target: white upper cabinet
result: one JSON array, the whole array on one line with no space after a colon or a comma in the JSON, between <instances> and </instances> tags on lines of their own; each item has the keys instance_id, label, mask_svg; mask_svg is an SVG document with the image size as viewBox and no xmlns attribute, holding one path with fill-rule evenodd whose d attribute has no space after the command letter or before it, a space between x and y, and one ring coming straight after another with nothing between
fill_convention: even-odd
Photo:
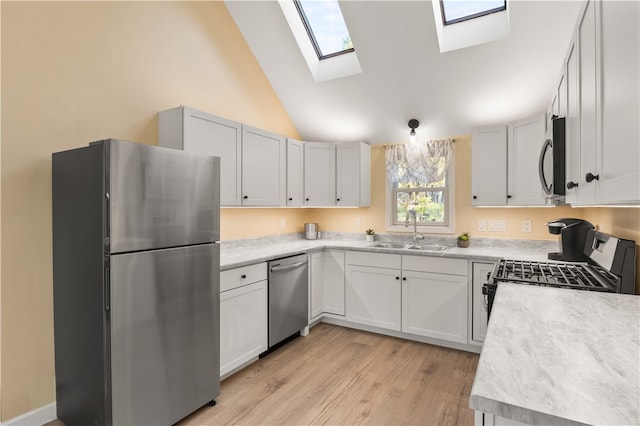
<instances>
[{"instance_id":1,"label":"white upper cabinet","mask_svg":"<svg viewBox=\"0 0 640 426\"><path fill-rule=\"evenodd\" d=\"M546 204L542 187L538 178L538 158L544 142L545 126L545 115L540 115L508 125L507 150L508 155L507 166L507 205L520 206L533 206Z\"/></svg>"},{"instance_id":2,"label":"white upper cabinet","mask_svg":"<svg viewBox=\"0 0 640 426\"><path fill-rule=\"evenodd\" d=\"M505 125L475 128L472 131L472 206L523 206L546 205L538 175L538 158L544 141L545 127L545 114Z\"/></svg>"},{"instance_id":3,"label":"white upper cabinet","mask_svg":"<svg viewBox=\"0 0 640 426\"><path fill-rule=\"evenodd\" d=\"M472 132L472 206L506 206L507 182L507 131L504 125L476 128Z\"/></svg>"},{"instance_id":4,"label":"white upper cabinet","mask_svg":"<svg viewBox=\"0 0 640 426\"><path fill-rule=\"evenodd\" d=\"M334 206L336 203L336 165L335 144L331 143L311 142L304 142L304 200L303 204L306 206Z\"/></svg>"},{"instance_id":5,"label":"white upper cabinet","mask_svg":"<svg viewBox=\"0 0 640 426\"><path fill-rule=\"evenodd\" d=\"M286 202L286 139L279 135L243 125L242 134L242 205L251 206L284 206Z\"/></svg>"},{"instance_id":6,"label":"white upper cabinet","mask_svg":"<svg viewBox=\"0 0 640 426\"><path fill-rule=\"evenodd\" d=\"M370 205L370 146L363 142L355 142L353 143L342 143L336 145L336 206L344 206L367 207Z\"/></svg>"},{"instance_id":7,"label":"white upper cabinet","mask_svg":"<svg viewBox=\"0 0 640 426\"><path fill-rule=\"evenodd\" d=\"M221 160L220 181L220 189L221 205L227 205L232 206L241 204L241 151L242 128L241 124L187 107L183 106L160 112L158 119L158 145L206 155L218 156Z\"/></svg>"},{"instance_id":8,"label":"white upper cabinet","mask_svg":"<svg viewBox=\"0 0 640 426\"><path fill-rule=\"evenodd\" d=\"M631 2L588 1L585 5L578 19L574 44L576 52L569 51L566 61L567 71L575 73L574 82L568 81L569 105L569 119L567 135L567 202L573 205L640 205L640 115L640 33L640 2Z\"/></svg>"},{"instance_id":9,"label":"white upper cabinet","mask_svg":"<svg viewBox=\"0 0 640 426\"><path fill-rule=\"evenodd\" d=\"M299 207L303 205L304 185L304 146L303 142L292 139L287 139L287 198L286 205L292 207Z\"/></svg>"}]
</instances>

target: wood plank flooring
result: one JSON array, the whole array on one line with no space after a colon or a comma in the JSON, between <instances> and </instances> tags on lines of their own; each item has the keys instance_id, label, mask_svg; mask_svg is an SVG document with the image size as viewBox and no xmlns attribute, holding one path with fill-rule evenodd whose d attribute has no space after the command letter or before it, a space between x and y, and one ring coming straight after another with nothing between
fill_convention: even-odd
<instances>
[{"instance_id":1,"label":"wood plank flooring","mask_svg":"<svg viewBox=\"0 0 640 426\"><path fill-rule=\"evenodd\" d=\"M361 424L378 425L473 425L473 411L468 408L468 400L479 355L321 323L312 328L308 337L298 338L222 382L221 391L216 407L204 407L182 421L180 426L232 424L253 425L303 425L310 424L349 425Z\"/></svg>"}]
</instances>

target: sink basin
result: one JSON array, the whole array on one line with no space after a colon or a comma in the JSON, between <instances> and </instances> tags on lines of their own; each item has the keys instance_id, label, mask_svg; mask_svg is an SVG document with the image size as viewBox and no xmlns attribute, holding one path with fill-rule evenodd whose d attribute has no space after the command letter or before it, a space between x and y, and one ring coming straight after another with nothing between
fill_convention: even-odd
<instances>
[{"instance_id":1,"label":"sink basin","mask_svg":"<svg viewBox=\"0 0 640 426\"><path fill-rule=\"evenodd\" d=\"M433 245L419 245L403 243L385 242L377 242L370 245L368 247L381 248L404 249L416 250L431 251L444 251L448 250L449 246Z\"/></svg>"}]
</instances>

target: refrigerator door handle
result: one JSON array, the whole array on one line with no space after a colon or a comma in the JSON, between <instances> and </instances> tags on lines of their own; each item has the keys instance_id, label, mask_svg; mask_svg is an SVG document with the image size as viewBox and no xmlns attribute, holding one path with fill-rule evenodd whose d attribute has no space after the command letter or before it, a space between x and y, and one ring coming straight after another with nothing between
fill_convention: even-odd
<instances>
[{"instance_id":1,"label":"refrigerator door handle","mask_svg":"<svg viewBox=\"0 0 640 426\"><path fill-rule=\"evenodd\" d=\"M110 199L109 192L105 192L105 229L104 242L105 252L109 252L110 244Z\"/></svg>"},{"instance_id":2,"label":"refrigerator door handle","mask_svg":"<svg viewBox=\"0 0 640 426\"><path fill-rule=\"evenodd\" d=\"M105 311L109 312L110 308L110 269L108 260L107 259L105 266L104 289L104 293L103 297L105 305Z\"/></svg>"}]
</instances>

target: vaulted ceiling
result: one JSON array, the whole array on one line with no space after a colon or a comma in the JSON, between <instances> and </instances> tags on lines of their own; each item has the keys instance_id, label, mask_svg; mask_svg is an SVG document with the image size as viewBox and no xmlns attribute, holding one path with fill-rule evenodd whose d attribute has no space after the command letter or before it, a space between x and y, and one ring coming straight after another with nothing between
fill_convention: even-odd
<instances>
[{"instance_id":1,"label":"vaulted ceiling","mask_svg":"<svg viewBox=\"0 0 640 426\"><path fill-rule=\"evenodd\" d=\"M412 117L421 121L416 133L419 140L469 134L472 127L510 122L546 111L561 71L561 66L581 5L579 1L541 1L513 0L509 2L510 34L506 39L443 53L439 49L431 1L342 1L340 5L363 71L359 74L339 79L317 83L312 76L277 1L231 1L225 3L303 140L312 141L345 141L362 140L374 144L406 141L409 131L408 122Z\"/></svg>"}]
</instances>

